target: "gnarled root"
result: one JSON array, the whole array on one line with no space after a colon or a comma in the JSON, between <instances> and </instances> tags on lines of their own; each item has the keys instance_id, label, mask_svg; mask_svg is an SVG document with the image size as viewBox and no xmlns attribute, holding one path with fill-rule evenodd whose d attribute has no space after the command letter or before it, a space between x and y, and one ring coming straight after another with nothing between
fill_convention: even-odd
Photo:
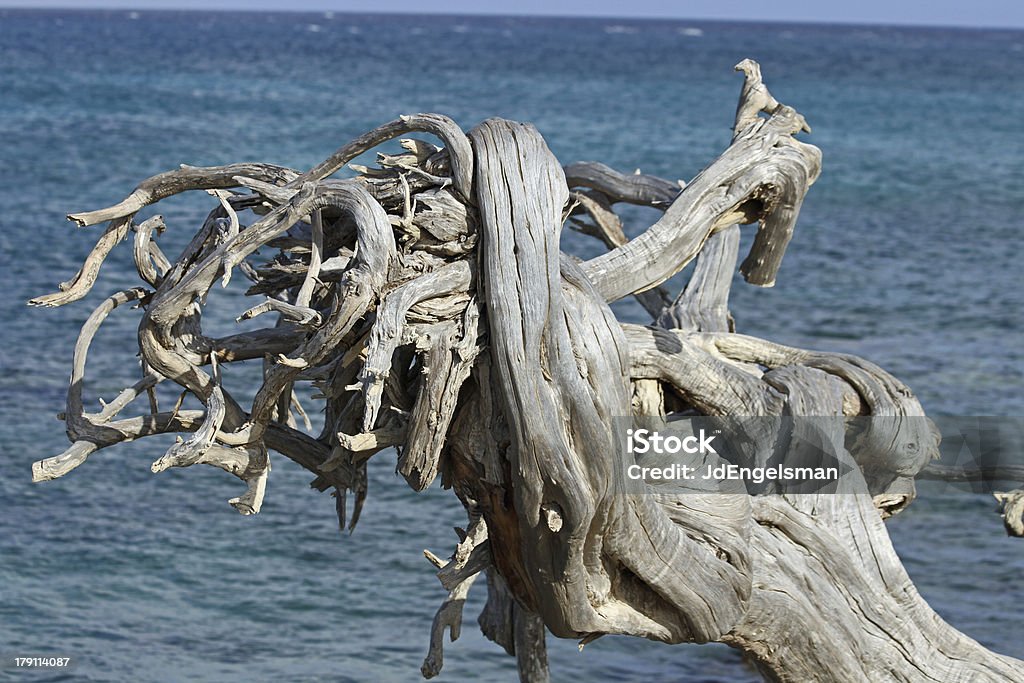
<instances>
[{"instance_id":1,"label":"gnarled root","mask_svg":"<svg viewBox=\"0 0 1024 683\"><path fill-rule=\"evenodd\" d=\"M742 649L774 680L892 680L1008 680L1024 678L1022 662L995 655L945 624L918 596L890 544L881 520L913 500L913 479L936 453L937 434L908 388L876 365L855 356L807 351L737 334L727 303L743 224L759 223L751 251L738 269L751 284L769 286L775 281L805 193L819 175L820 151L793 136L809 129L801 114L770 96L756 63L746 59L736 67L746 75L730 145L689 184L618 172L596 163L560 165L532 125L489 119L466 134L449 118L430 113L401 117L349 142L305 174L264 163L181 169L149 178L116 206L70 217L81 225L111 221L78 275L32 305L60 306L88 293L107 254L134 229L134 261L144 287L118 292L101 304L81 329L64 416L71 448L32 466L36 482L62 476L108 445L159 434L186 434L152 465L154 470L210 463L244 480L248 490L229 502L245 515L260 511L270 469L269 449L288 456L315 475L314 488L333 491L340 527L355 526L368 493L367 460L395 446L398 471L417 492L438 478L460 498L472 520L448 562L428 554L448 595L434 619L423 676L436 676L443 664L442 635L458 638L466 593L480 571L487 575L488 602L479 622L484 633L516 658L522 681L547 681L545 630L586 643L605 634L628 634L671 643L720 641ZM636 460L619 443L616 426L683 416L787 418L794 424L746 433L755 458L772 447L814 442L850 467L849 488L837 495L766 487L765 494L667 491L640 480L627 490L622 476ZM93 415L82 404L87 350L102 320L125 303L139 304L142 378ZM189 189L209 191L216 204L178 261L169 263L158 246L163 219L133 222L139 210ZM203 313L215 282L227 287L235 267L252 282L247 293L260 299L239 318L269 320L264 328L214 340L203 333ZM221 381L223 365L262 358L265 374L251 406L243 406ZM435 135L444 146L409 139L348 181L330 175L372 147L413 130ZM584 262L561 252L560 233L565 219L604 242L609 252ZM302 388L313 388L324 402L324 424L316 436L298 430L290 412ZM613 207L620 201L655 207L662 218L630 241ZM655 321L650 327L619 324L607 302L635 294ZM203 409L160 410L153 389L160 382L174 383ZM694 257L699 260L688 286L673 300L662 286ZM1004 499L1007 528L1019 528L1019 495ZM117 417L140 396L149 397L149 409L130 419ZM260 249L278 251L269 262L250 262ZM809 416L825 420L815 431L797 419Z\"/></svg>"}]
</instances>

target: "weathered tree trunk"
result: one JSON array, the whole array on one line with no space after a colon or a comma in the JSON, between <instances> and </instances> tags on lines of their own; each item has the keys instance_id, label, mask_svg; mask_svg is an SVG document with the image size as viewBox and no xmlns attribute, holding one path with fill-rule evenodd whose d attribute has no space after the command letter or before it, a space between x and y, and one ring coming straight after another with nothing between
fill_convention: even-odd
<instances>
[{"instance_id":1,"label":"weathered tree trunk","mask_svg":"<svg viewBox=\"0 0 1024 683\"><path fill-rule=\"evenodd\" d=\"M153 464L154 471L200 463L218 466L246 481L248 492L230 502L244 514L259 512L270 469L268 449L284 454L315 474L314 487L335 490L340 524L348 519L345 492L355 493L349 526L356 524L366 493L366 461L391 445L398 450L397 468L415 491L429 486L439 474L468 510L469 523L449 561L427 553L449 595L435 618L423 676L439 673L444 631L458 637L466 593L481 570L487 574L488 602L479 622L485 634L516 657L523 681L547 680L544 631L586 643L604 634L628 634L671 643L723 641L748 653L768 678L780 680L1022 680L1024 663L987 651L943 622L918 595L889 542L882 519L911 503L914 477L935 454L938 440L909 389L875 365L852 356L804 351L735 333L727 301L739 244L739 224L760 224L741 271L753 285L773 285L805 194L820 172L820 151L793 136L808 127L800 114L771 97L754 62L743 60L745 79L730 147L685 187L655 177L623 175L595 162L561 166L533 126L494 118L465 133L438 114L403 117L350 142L307 174L265 164L180 169L145 180L123 203L70 218L83 225L111 222L80 273L35 305L61 305L82 297L96 281L102 258L134 229L136 266L146 286L114 294L89 318L78 341L65 416L71 448L34 465L35 481L63 476L101 448L153 434L192 432ZM632 460L616 440L615 420L676 413L712 416L888 417L888 429L847 434L841 420L823 438L839 454L857 439L855 492L843 494L624 493L617 482ZM87 349L97 328L115 308L130 301L142 303L139 342L145 375L97 414L84 413L82 396ZM183 255L172 265L156 245L157 218L135 225L135 213L162 198L188 190L208 190L219 201ZM277 313L275 325L219 340L202 334L205 297L218 278L226 285L235 267L254 282L248 293L269 297L241 317ZM252 358L267 358L263 383L251 407L243 408L222 383L219 365ZM326 401L324 430L314 438L288 424L296 383L313 383ZM384 155L352 181L328 177L370 147L413 130L433 133L445 146L403 139L404 154ZM608 253L582 262L561 252L561 227L569 215L578 228L605 241ZM613 207L623 201L661 208L663 218L629 242ZM159 410L152 387L168 379L201 400L205 410ZM649 327L619 324L607 303L635 294L656 321ZM694 258L700 258L688 286L674 301L660 287ZM117 415L143 393L150 396L150 411L132 419ZM280 249L277 259L258 267L245 259L263 245ZM244 209L256 214L249 226L239 222Z\"/></svg>"}]
</instances>

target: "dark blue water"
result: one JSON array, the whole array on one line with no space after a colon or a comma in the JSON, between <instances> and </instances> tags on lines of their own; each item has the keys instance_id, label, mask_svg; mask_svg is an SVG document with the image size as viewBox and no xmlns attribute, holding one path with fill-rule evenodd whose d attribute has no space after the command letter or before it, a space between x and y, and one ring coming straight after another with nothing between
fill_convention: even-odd
<instances>
[{"instance_id":1,"label":"dark blue water","mask_svg":"<svg viewBox=\"0 0 1024 683\"><path fill-rule=\"evenodd\" d=\"M22 303L73 274L99 229L74 230L63 215L113 203L145 176L177 166L261 159L306 169L348 139L403 112L439 110L467 127L491 115L533 121L563 162L589 158L674 178L690 179L726 146L741 79L730 68L744 57L758 58L776 97L804 112L824 153L824 175L810 193L776 288L762 291L737 283L733 309L742 331L787 343L862 354L905 378L935 415L1024 415L1020 206L1024 205L1024 32L659 22L188 13L37 13L0 10L0 494L0 654L65 653L78 658L75 680L239 680L416 681L434 610L444 596L420 550L449 553L462 512L452 495L436 489L415 496L393 472L393 457L383 453L372 462L369 504L354 536L339 537L331 499L307 489L308 474L277 458L261 515L241 518L224 502L239 493L238 481L215 470L148 471L169 443L155 439L101 452L64 480L30 485L30 463L66 448L60 422L74 338L82 321L105 294L134 283L126 245L113 254L92 296L63 310L33 310ZM1023 657L1018 605L1024 603L1024 542L1005 538L990 497L933 487L888 527L923 596L951 623L998 651ZM666 646L623 638L602 638L578 654L574 643L549 640L555 681L727 681L755 678L736 652L720 646ZM117 311L90 353L88 395L110 397L135 378L133 311ZM463 638L448 647L443 680L515 680L514 662L476 633L481 592L471 595ZM169 254L182 246L210 206L203 197L171 200L159 206L171 229L162 240ZM234 289L214 294L210 330L226 334L246 304ZM598 247L570 236L566 247L586 256ZM623 319L644 319L634 303L616 307ZM637 210L628 215L634 233L652 216Z\"/></svg>"}]
</instances>

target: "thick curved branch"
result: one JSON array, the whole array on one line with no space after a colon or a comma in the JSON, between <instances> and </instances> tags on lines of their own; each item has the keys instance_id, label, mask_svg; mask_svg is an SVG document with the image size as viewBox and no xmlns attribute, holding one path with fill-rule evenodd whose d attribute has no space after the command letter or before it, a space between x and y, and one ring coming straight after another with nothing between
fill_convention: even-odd
<instances>
[{"instance_id":1,"label":"thick curved branch","mask_svg":"<svg viewBox=\"0 0 1024 683\"><path fill-rule=\"evenodd\" d=\"M657 223L626 245L586 262L583 266L584 272L607 301L614 301L629 294L646 290L667 280L695 257L711 234L732 224L759 221L761 225L750 253L740 268L749 283L771 287L792 233L803 197L820 172L820 150L792 138L806 123L793 108L782 105L766 120L759 119L743 130L721 156L686 186Z\"/></svg>"},{"instance_id":2,"label":"thick curved branch","mask_svg":"<svg viewBox=\"0 0 1024 683\"><path fill-rule=\"evenodd\" d=\"M74 349L71 378L66 403L66 416L69 432L78 433L76 420L83 417L84 411L83 393L86 365L89 349L96 334L107 317L118 307L127 303L138 301L153 293L143 288L133 288L116 293L105 300L97 307L82 326Z\"/></svg>"},{"instance_id":3,"label":"thick curved branch","mask_svg":"<svg viewBox=\"0 0 1024 683\"><path fill-rule=\"evenodd\" d=\"M82 227L134 215L143 208L167 198L187 191L224 189L238 186L235 176L253 177L268 183L284 183L295 179L297 173L289 168L263 163L238 163L223 166L205 167L183 166L179 169L158 174L141 182L130 195L117 204L106 208L88 212L69 214L67 218Z\"/></svg>"},{"instance_id":4,"label":"thick curved branch","mask_svg":"<svg viewBox=\"0 0 1024 683\"><path fill-rule=\"evenodd\" d=\"M624 234L621 221L612 208L608 198L600 192L591 191L589 192L571 192L569 197L591 216L594 225L572 218L574 226L582 232L600 239L610 250L626 244L628 240ZM635 294L637 300L653 318L657 318L672 299L661 286Z\"/></svg>"},{"instance_id":5,"label":"thick curved branch","mask_svg":"<svg viewBox=\"0 0 1024 683\"><path fill-rule=\"evenodd\" d=\"M558 260L558 234L567 193L562 171L533 127L492 118L470 132L477 158L476 188L482 223L483 283L488 295L491 353L513 444L508 453L515 482L512 487L520 534L532 541L520 548L520 569L501 565L513 559L495 555L501 573L530 581L516 592L519 598L538 612L555 635L580 637L593 632L632 632L671 642L686 639L704 641L720 637L740 615L749 587L743 569L743 550L737 547L728 562L691 541L645 495L625 502L612 496L611 472L622 464L608 458L616 449L607 419L629 413L627 346L616 321L584 276L570 262ZM639 582L626 589L607 578L603 554L630 570ZM492 539L506 528L502 520L488 521ZM721 598L712 607L699 596L706 589ZM685 569L691 573L685 582L667 578ZM542 519L549 520L543 533L536 532ZM617 510L611 518L598 510ZM543 583L532 578L541 576L552 577Z\"/></svg>"},{"instance_id":6,"label":"thick curved branch","mask_svg":"<svg viewBox=\"0 0 1024 683\"><path fill-rule=\"evenodd\" d=\"M565 166L564 172L569 189L580 187L598 191L604 195L613 203L621 202L664 209L676 198L682 187L682 183L673 183L653 175L639 174L624 174L609 167L602 163L590 161L573 163Z\"/></svg>"},{"instance_id":7,"label":"thick curved branch","mask_svg":"<svg viewBox=\"0 0 1024 683\"><path fill-rule=\"evenodd\" d=\"M657 317L657 324L663 327L692 331L717 332L732 332L735 326L727 304L736 264L740 237L739 226L730 226L711 235L705 243L700 253L692 276L684 289L674 301L663 309Z\"/></svg>"},{"instance_id":8,"label":"thick curved branch","mask_svg":"<svg viewBox=\"0 0 1024 683\"><path fill-rule=\"evenodd\" d=\"M59 291L29 299L28 304L33 306L56 307L79 300L87 294L97 279L102 264L113 248L127 236L131 226L131 216L112 220L86 259L83 265L73 277L58 286Z\"/></svg>"},{"instance_id":9,"label":"thick curved branch","mask_svg":"<svg viewBox=\"0 0 1024 683\"><path fill-rule=\"evenodd\" d=\"M777 415L781 413L783 400L781 394L757 377L715 357L693 344L683 336L674 332L651 327L623 324L622 328L630 349L630 374L635 379L659 379L671 385L691 405L707 415Z\"/></svg>"},{"instance_id":10,"label":"thick curved branch","mask_svg":"<svg viewBox=\"0 0 1024 683\"><path fill-rule=\"evenodd\" d=\"M382 143L404 134L417 131L431 133L443 141L449 154L453 186L466 199L471 198L471 185L473 174L472 163L473 157L469 142L462 130L448 117L436 114L415 114L404 116L380 126L341 147L321 163L289 183L290 187L298 187L306 182L324 180L357 156Z\"/></svg>"}]
</instances>

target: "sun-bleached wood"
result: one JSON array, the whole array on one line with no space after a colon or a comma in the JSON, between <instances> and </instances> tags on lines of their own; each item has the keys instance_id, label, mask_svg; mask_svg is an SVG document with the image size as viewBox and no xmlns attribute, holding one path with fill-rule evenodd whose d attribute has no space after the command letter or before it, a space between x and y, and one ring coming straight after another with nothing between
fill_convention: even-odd
<instances>
[{"instance_id":1,"label":"sun-bleached wood","mask_svg":"<svg viewBox=\"0 0 1024 683\"><path fill-rule=\"evenodd\" d=\"M994 496L999 504L1007 533L1013 536L1024 537L1024 489L1018 489L1008 492L995 492Z\"/></svg>"},{"instance_id":2,"label":"sun-bleached wood","mask_svg":"<svg viewBox=\"0 0 1024 683\"><path fill-rule=\"evenodd\" d=\"M914 500L914 478L937 453L938 437L909 388L874 364L851 355L808 351L736 333L728 302L743 224L758 223L753 246L738 270L754 285L775 283L805 194L820 172L821 152L795 135L810 130L801 114L771 97L755 61L743 60L744 83L728 148L687 184L616 171L593 161L562 166L533 125L491 118L465 133L449 118L429 113L401 117L349 142L305 174L264 163L180 169L146 179L123 202L70 217L81 225L110 222L78 275L31 304L55 307L81 298L96 284L103 259L134 230L133 259L143 285L105 299L81 328L63 417L72 446L32 466L36 482L63 476L109 445L160 434L182 434L151 469L211 464L236 475L247 489L229 502L243 514L257 513L268 490L272 450L314 473L313 487L334 492L339 526L354 528L368 494L367 461L394 446L398 471L417 492L439 479L462 503L470 520L448 560L425 551L446 594L434 619L422 675L435 677L443 665L443 635L458 638L466 595L481 572L489 595L479 622L484 634L516 658L521 681L547 681L545 634L578 639L581 647L606 634L625 634L669 643L718 641L740 649L772 680L910 681L1022 680L1024 663L988 651L938 618L917 593L890 543L882 521ZM857 439L853 494L622 494L615 479L633 461L616 443L613 420L683 413L713 416L876 416L889 426L846 435L841 419L824 437L839 453ZM138 305L142 375L96 413L84 412L87 349L104 319L126 304ZM216 203L181 256L171 263L157 245L165 223L158 215L136 224L136 213L170 195L207 190ZM268 320L266 327L216 339L203 333L203 316L214 285L229 286L233 273L245 276L257 301L237 318ZM227 386L225 366L248 359L263 359L264 379L251 405L243 405ZM340 181L331 175L379 143L415 131L433 134L442 145L404 138L400 154L379 154L376 167L353 166L357 177ZM608 252L584 262L562 251L565 221L605 242ZM323 428L316 436L296 427L290 413L308 387L324 402ZM629 241L614 207L622 201L662 210L660 219ZM635 294L652 316L648 326L619 323L608 302ZM675 299L661 287L695 257L694 275ZM172 410L160 409L154 388L174 383L183 394ZM1005 499L1008 528L1020 515L1018 495ZM143 395L149 403L136 417L117 417ZM253 261L258 248L277 255L264 263ZM189 395L202 409L182 408Z\"/></svg>"}]
</instances>

